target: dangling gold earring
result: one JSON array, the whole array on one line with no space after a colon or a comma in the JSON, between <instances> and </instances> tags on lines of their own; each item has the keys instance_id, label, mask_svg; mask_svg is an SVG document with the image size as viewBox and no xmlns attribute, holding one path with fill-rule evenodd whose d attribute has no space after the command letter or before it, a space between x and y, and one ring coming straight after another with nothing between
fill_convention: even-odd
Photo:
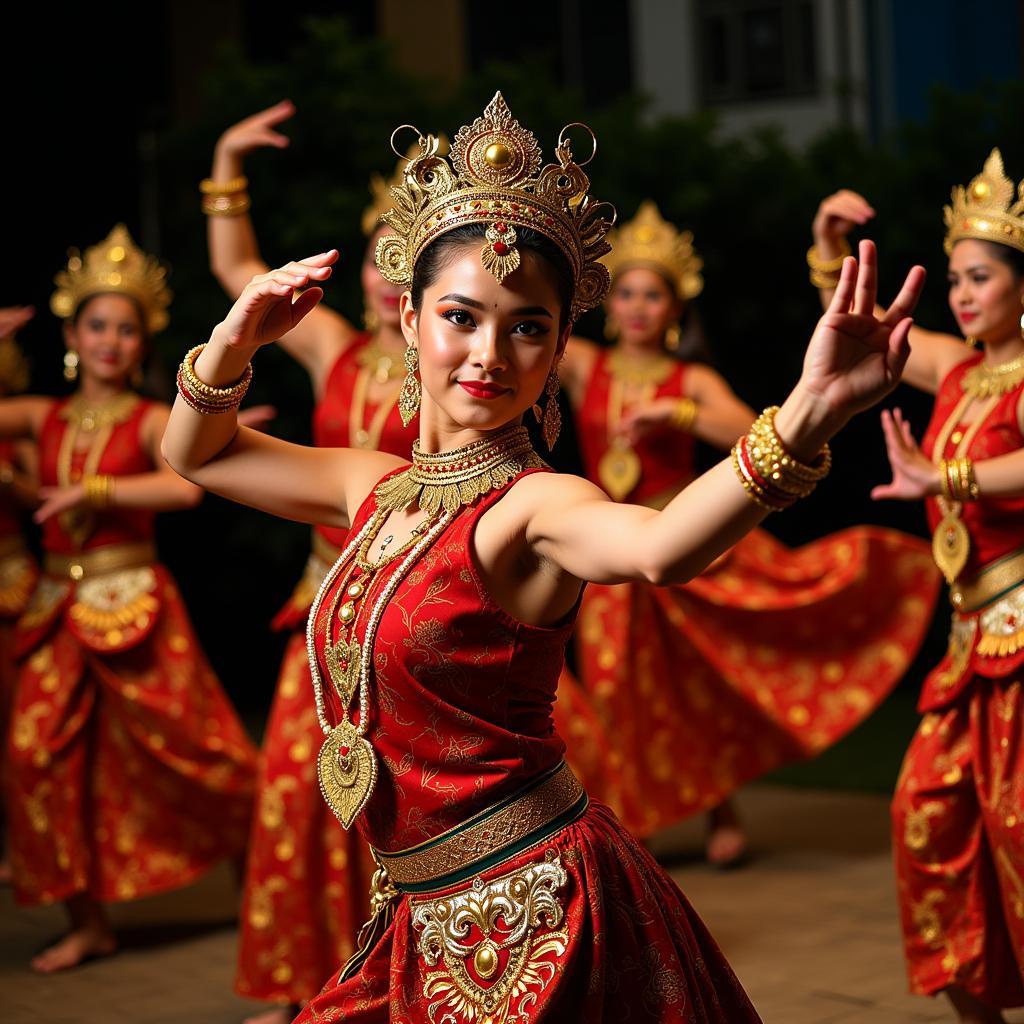
<instances>
[{"instance_id":1,"label":"dangling gold earring","mask_svg":"<svg viewBox=\"0 0 1024 1024\"><path fill-rule=\"evenodd\" d=\"M78 352L72 349L67 349L63 358L63 376L66 382L73 382L77 380L78 376L79 357Z\"/></svg>"},{"instance_id":2,"label":"dangling gold earring","mask_svg":"<svg viewBox=\"0 0 1024 1024\"><path fill-rule=\"evenodd\" d=\"M560 389L560 382L556 367L552 367L545 385L545 393L548 397L543 413L541 431L549 451L553 450L559 436L562 424L561 412L557 396ZM535 414L539 411L539 406L534 406Z\"/></svg>"},{"instance_id":3,"label":"dangling gold earring","mask_svg":"<svg viewBox=\"0 0 1024 1024\"><path fill-rule=\"evenodd\" d=\"M965 337L965 342L967 346L972 349L976 347L978 343L978 339L974 336L969 335ZM1024 317L1022 317L1022 327L1024 327Z\"/></svg>"},{"instance_id":4,"label":"dangling gold earring","mask_svg":"<svg viewBox=\"0 0 1024 1024\"><path fill-rule=\"evenodd\" d=\"M380 324L379 314L368 304L364 305L363 321L364 327L367 332L374 334L378 331Z\"/></svg>"},{"instance_id":5,"label":"dangling gold earring","mask_svg":"<svg viewBox=\"0 0 1024 1024\"><path fill-rule=\"evenodd\" d=\"M615 341L619 335L620 329L616 320L608 313L605 321L603 331L605 338L610 341Z\"/></svg>"},{"instance_id":6,"label":"dangling gold earring","mask_svg":"<svg viewBox=\"0 0 1024 1024\"><path fill-rule=\"evenodd\" d=\"M665 345L668 350L674 352L679 349L681 340L681 330L679 324L673 324L665 331Z\"/></svg>"},{"instance_id":7,"label":"dangling gold earring","mask_svg":"<svg viewBox=\"0 0 1024 1024\"><path fill-rule=\"evenodd\" d=\"M405 352L404 358L406 373L399 396L398 406L403 426L407 426L418 412L421 400L421 384L415 373L418 367L418 353L415 347L409 345Z\"/></svg>"}]
</instances>

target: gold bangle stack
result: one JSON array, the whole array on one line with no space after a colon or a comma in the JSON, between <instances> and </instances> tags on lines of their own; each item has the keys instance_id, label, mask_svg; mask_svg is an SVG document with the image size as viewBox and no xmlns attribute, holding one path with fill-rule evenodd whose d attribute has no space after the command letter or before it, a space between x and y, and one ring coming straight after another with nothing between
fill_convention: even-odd
<instances>
[{"instance_id":1,"label":"gold bangle stack","mask_svg":"<svg viewBox=\"0 0 1024 1024\"><path fill-rule=\"evenodd\" d=\"M209 178L202 180L199 187L202 197L201 206L204 213L209 216L234 216L248 211L252 203L247 192L248 180L243 174L225 182L217 182Z\"/></svg>"},{"instance_id":2,"label":"gold bangle stack","mask_svg":"<svg viewBox=\"0 0 1024 1024\"><path fill-rule=\"evenodd\" d=\"M187 352L180 365L177 376L177 384L179 393L187 404L196 411L205 415L216 415L237 409L247 392L251 382L253 373L251 363L247 365L242 377L232 386L224 388L213 387L202 381L195 372L195 361L205 347L205 343L196 346Z\"/></svg>"},{"instance_id":3,"label":"gold bangle stack","mask_svg":"<svg viewBox=\"0 0 1024 1024\"><path fill-rule=\"evenodd\" d=\"M755 503L770 511L782 510L810 494L831 469L831 453L827 444L813 463L802 463L787 451L776 431L774 422L778 407L774 406L765 410L752 426L750 432L737 443L732 452L733 465L741 484Z\"/></svg>"},{"instance_id":4,"label":"gold bangle stack","mask_svg":"<svg viewBox=\"0 0 1024 1024\"><path fill-rule=\"evenodd\" d=\"M83 477L82 481L85 500L89 505L95 508L106 508L112 503L114 483L114 477L107 474L88 474Z\"/></svg>"},{"instance_id":5,"label":"gold bangle stack","mask_svg":"<svg viewBox=\"0 0 1024 1024\"><path fill-rule=\"evenodd\" d=\"M698 411L697 403L693 399L684 397L677 401L673 410L671 420L672 427L684 432L690 432L695 421Z\"/></svg>"},{"instance_id":6,"label":"gold bangle stack","mask_svg":"<svg viewBox=\"0 0 1024 1024\"><path fill-rule=\"evenodd\" d=\"M964 457L940 461L940 484L943 496L949 501L964 502L977 500L980 495L980 491L975 479L972 460Z\"/></svg>"},{"instance_id":7,"label":"gold bangle stack","mask_svg":"<svg viewBox=\"0 0 1024 1024\"><path fill-rule=\"evenodd\" d=\"M812 245L807 252L806 259L810 271L809 278L812 285L819 289L833 289L837 286L844 261L852 252L849 242L844 238L839 241L840 249L840 255L830 260L825 260L819 256L816 245Z\"/></svg>"}]
</instances>

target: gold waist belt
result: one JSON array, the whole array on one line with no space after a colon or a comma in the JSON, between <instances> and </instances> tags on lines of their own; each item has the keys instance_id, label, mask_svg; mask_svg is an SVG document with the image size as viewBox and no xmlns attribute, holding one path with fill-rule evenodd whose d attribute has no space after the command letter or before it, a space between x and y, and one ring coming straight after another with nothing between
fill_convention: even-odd
<instances>
[{"instance_id":1,"label":"gold waist belt","mask_svg":"<svg viewBox=\"0 0 1024 1024\"><path fill-rule=\"evenodd\" d=\"M565 762L561 763L525 789L475 815L452 830L412 848L391 853L374 850L375 859L386 870L389 881L404 893L421 893L441 889L469 878L540 842L577 819L588 806L588 797L582 785Z\"/></svg>"},{"instance_id":2,"label":"gold waist belt","mask_svg":"<svg viewBox=\"0 0 1024 1024\"><path fill-rule=\"evenodd\" d=\"M978 574L968 579L958 580L953 584L950 595L951 602L958 612L967 613L976 611L993 602L1024 582L1024 549L1020 549L994 561L985 566Z\"/></svg>"},{"instance_id":3,"label":"gold waist belt","mask_svg":"<svg viewBox=\"0 0 1024 1024\"><path fill-rule=\"evenodd\" d=\"M49 576L79 581L86 578L151 564L158 561L155 545L150 541L109 545L69 555L46 553L44 560L44 571Z\"/></svg>"},{"instance_id":4,"label":"gold waist belt","mask_svg":"<svg viewBox=\"0 0 1024 1024\"><path fill-rule=\"evenodd\" d=\"M5 537L0 537L0 559L4 559L13 555L20 554L26 551L26 547L23 538L16 534Z\"/></svg>"},{"instance_id":5,"label":"gold waist belt","mask_svg":"<svg viewBox=\"0 0 1024 1024\"><path fill-rule=\"evenodd\" d=\"M317 529L312 530L312 537L311 548L313 555L325 562L329 567L333 565L341 555L343 549L337 547L323 536Z\"/></svg>"}]
</instances>

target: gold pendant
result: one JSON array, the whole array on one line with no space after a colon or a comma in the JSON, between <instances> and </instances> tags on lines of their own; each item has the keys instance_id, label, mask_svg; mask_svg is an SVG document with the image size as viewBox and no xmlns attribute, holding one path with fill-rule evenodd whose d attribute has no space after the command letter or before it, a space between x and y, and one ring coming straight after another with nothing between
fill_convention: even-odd
<instances>
[{"instance_id":1,"label":"gold pendant","mask_svg":"<svg viewBox=\"0 0 1024 1024\"><path fill-rule=\"evenodd\" d=\"M376 757L369 742L357 732L356 727L346 719L332 729L321 748L318 758L318 776L323 797L344 828L348 830L367 803L375 785L377 774Z\"/></svg>"},{"instance_id":2,"label":"gold pendant","mask_svg":"<svg viewBox=\"0 0 1024 1024\"><path fill-rule=\"evenodd\" d=\"M622 501L636 486L640 480L642 472L641 460L634 449L625 441L617 438L602 456L598 468L598 476L602 486L611 498L617 502Z\"/></svg>"},{"instance_id":3,"label":"gold pendant","mask_svg":"<svg viewBox=\"0 0 1024 1024\"><path fill-rule=\"evenodd\" d=\"M325 645L325 658L329 676L341 703L342 709L348 709L359 682L361 666L361 651L358 642L348 644L342 641L336 643ZM350 605L346 603L341 610L343 614Z\"/></svg>"},{"instance_id":4,"label":"gold pendant","mask_svg":"<svg viewBox=\"0 0 1024 1024\"><path fill-rule=\"evenodd\" d=\"M949 585L957 579L967 563L970 551L970 537L969 532L959 516L947 513L936 527L932 540L933 559Z\"/></svg>"}]
</instances>

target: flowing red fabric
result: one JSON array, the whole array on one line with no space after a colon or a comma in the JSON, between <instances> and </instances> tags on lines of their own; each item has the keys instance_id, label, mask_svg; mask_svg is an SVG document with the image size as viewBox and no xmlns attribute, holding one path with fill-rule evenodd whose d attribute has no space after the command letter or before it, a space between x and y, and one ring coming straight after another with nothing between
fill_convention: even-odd
<instances>
[{"instance_id":1,"label":"flowing red fabric","mask_svg":"<svg viewBox=\"0 0 1024 1024\"><path fill-rule=\"evenodd\" d=\"M280 672L262 747L256 812L250 838L235 988L241 996L297 1004L314 996L333 969L353 952L356 934L368 913L368 890L374 866L366 845L356 832L347 833L338 827L322 799L316 777L315 757L324 739L317 721L305 644L305 625L309 608L330 563L314 553L298 587L274 621L274 627L292 631ZM313 418L313 440L320 447L349 446L350 410L360 365L358 356L370 341L364 335L342 353L331 370ZM414 426L404 427L396 406L386 418L380 440L380 450L407 457L417 434ZM339 555L348 532L335 528L317 527L325 557L332 547ZM371 418L375 411L371 405L365 413Z\"/></svg>"},{"instance_id":2,"label":"flowing red fabric","mask_svg":"<svg viewBox=\"0 0 1024 1024\"><path fill-rule=\"evenodd\" d=\"M341 984L334 978L297 1018L304 1024L323 1021L468 1024L482 1020L548 1022L573 1020L751 1022L759 1019L724 958L680 892L606 807L594 803L580 818L532 848L445 891L400 899L396 917L358 973ZM474 525L508 488L465 508L417 560L386 605L374 643L370 738L378 760L379 779L358 827L373 845L390 852L436 837L550 771L561 760L565 746L553 727L551 712L565 648L575 615L548 629L520 623L493 603L476 569L472 550ZM363 598L369 608L401 562L400 556L374 576ZM316 652L325 678L324 631L338 627L330 619L328 594L316 630ZM480 968L479 950L494 935L506 937L493 970ZM337 698L328 687L328 719L338 720ZM352 526L357 531L374 507L370 498Z\"/></svg>"},{"instance_id":3,"label":"flowing red fabric","mask_svg":"<svg viewBox=\"0 0 1024 1024\"><path fill-rule=\"evenodd\" d=\"M685 585L661 588L639 583L586 588L576 638L578 681L566 672L555 712L556 725L569 741L569 758L591 792L611 805L630 829L643 837L722 801L740 785L786 763L818 754L863 721L893 688L920 647L936 601L939 579L925 542L888 529L858 526L791 550L762 530L754 531L698 578ZM643 476L626 501L642 501L680 489L689 480L694 462L692 437L668 427L638 446ZM598 360L579 415L587 475L596 481L598 463L608 444L607 400L610 373L606 357ZM660 391L683 395L684 372L670 376Z\"/></svg>"},{"instance_id":4,"label":"flowing red fabric","mask_svg":"<svg viewBox=\"0 0 1024 1024\"><path fill-rule=\"evenodd\" d=\"M132 899L183 886L220 859L240 856L244 850L253 793L256 753L197 643L180 594L165 568L150 563L76 583L43 575L18 626L21 663L9 740L8 800L16 897L23 903L51 902L83 893L102 901ZM129 418L115 426L98 471L118 476L152 469L138 436L147 403L140 402ZM152 516L113 510L96 514L95 528L82 546L88 552L152 537ZM66 425L57 402L40 435L41 483L57 484L56 457ZM43 535L49 551L71 552L75 545L54 519ZM81 457L75 456L71 475L81 471Z\"/></svg>"},{"instance_id":5,"label":"flowing red fabric","mask_svg":"<svg viewBox=\"0 0 1024 1024\"><path fill-rule=\"evenodd\" d=\"M894 848L900 910L911 991L929 996L953 984L963 987L990 1006L1002 1009L1024 1004L1024 651L1010 649L1004 655L984 651L983 639L1018 637L1024 618L1024 586L1018 586L976 613L954 613L948 654L926 679L919 706L924 716L905 756L892 806ZM1024 499L982 496L962 508L973 548L968 573L1024 546ZM1024 389L1023 385L1004 395L965 453L977 462L1019 450L1024 444L1016 415ZM931 457L939 434L960 399L963 375L983 357L977 354L953 369L941 385L923 447ZM941 517L935 501L928 501L928 516L933 528ZM943 455L952 458L960 439L954 432Z\"/></svg>"}]
</instances>

